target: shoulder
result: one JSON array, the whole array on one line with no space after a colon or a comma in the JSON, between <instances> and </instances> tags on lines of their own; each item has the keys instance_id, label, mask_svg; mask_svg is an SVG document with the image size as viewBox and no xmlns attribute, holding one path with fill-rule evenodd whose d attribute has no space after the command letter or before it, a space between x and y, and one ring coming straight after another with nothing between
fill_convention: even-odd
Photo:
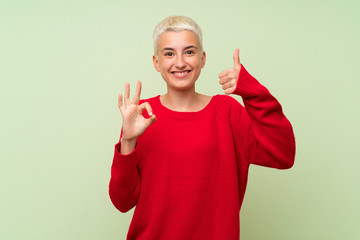
<instances>
[{"instance_id":1,"label":"shoulder","mask_svg":"<svg viewBox=\"0 0 360 240\"><path fill-rule=\"evenodd\" d=\"M244 126L248 125L250 121L249 120L247 111L245 107L238 100L231 96L227 95L216 95L217 102L216 105L216 110L219 116L226 120L233 129L240 125Z\"/></svg>"},{"instance_id":2,"label":"shoulder","mask_svg":"<svg viewBox=\"0 0 360 240\"><path fill-rule=\"evenodd\" d=\"M213 97L214 98L216 103L221 107L226 108L231 108L235 106L236 106L240 107L241 105L238 100L231 96L222 94L218 94Z\"/></svg>"},{"instance_id":3,"label":"shoulder","mask_svg":"<svg viewBox=\"0 0 360 240\"><path fill-rule=\"evenodd\" d=\"M213 96L215 111L216 111L218 116L224 119L227 119L227 121L232 118L236 115L241 114L244 110L245 109L240 102L233 97L228 95L220 94Z\"/></svg>"},{"instance_id":4,"label":"shoulder","mask_svg":"<svg viewBox=\"0 0 360 240\"><path fill-rule=\"evenodd\" d=\"M139 101L139 105L145 102L149 102L150 104L156 101L157 99L157 97L158 99L160 95L152 97L151 98L141 99Z\"/></svg>"}]
</instances>

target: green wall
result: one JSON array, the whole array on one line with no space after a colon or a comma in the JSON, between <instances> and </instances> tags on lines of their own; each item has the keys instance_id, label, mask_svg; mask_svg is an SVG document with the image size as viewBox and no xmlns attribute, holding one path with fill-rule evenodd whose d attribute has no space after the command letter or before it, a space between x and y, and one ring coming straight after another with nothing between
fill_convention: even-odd
<instances>
[{"instance_id":1,"label":"green wall","mask_svg":"<svg viewBox=\"0 0 360 240\"><path fill-rule=\"evenodd\" d=\"M296 162L292 169L283 171L255 166L250 167L249 182L241 213L241 240L272 239L276 240L341 239L351 240L360 239L359 225L360 201L359 176L360 164L359 127L360 117L359 76L360 8L359 1L196 1L190 0L168 1L25 1L14 0L0 2L0 35L1 125L0 180L1 193L0 216L0 239L60 239L125 239L134 209L124 214L114 208L108 196L108 185L114 145L119 138L121 123L121 115L117 108L117 94L123 91L126 80L134 87L138 79L143 81L142 99L165 93L165 83L152 66L152 31L156 24L165 17L173 14L190 16L200 24L204 33L204 47L207 53L207 63L198 81L197 91L210 95L222 93L217 76L220 71L233 67L232 55L235 48L239 48L241 61L247 69L277 97L294 128L297 142Z\"/></svg>"}]
</instances>

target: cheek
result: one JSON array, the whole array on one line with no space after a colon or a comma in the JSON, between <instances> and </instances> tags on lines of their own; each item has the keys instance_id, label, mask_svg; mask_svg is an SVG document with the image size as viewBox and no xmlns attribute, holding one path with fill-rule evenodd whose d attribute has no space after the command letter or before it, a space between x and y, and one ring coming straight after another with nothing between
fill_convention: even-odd
<instances>
[{"instance_id":1,"label":"cheek","mask_svg":"<svg viewBox=\"0 0 360 240\"><path fill-rule=\"evenodd\" d=\"M161 71L166 71L171 67L171 63L168 61L163 61L159 62L159 67Z\"/></svg>"},{"instance_id":2,"label":"cheek","mask_svg":"<svg viewBox=\"0 0 360 240\"><path fill-rule=\"evenodd\" d=\"M192 66L193 66L200 69L202 68L202 63L201 59L195 59L197 60L193 61Z\"/></svg>"}]
</instances>

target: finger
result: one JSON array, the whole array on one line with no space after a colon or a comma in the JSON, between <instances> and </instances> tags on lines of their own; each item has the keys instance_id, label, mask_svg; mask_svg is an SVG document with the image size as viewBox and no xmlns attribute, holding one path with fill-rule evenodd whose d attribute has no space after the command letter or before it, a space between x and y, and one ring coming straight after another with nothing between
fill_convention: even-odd
<instances>
[{"instance_id":1,"label":"finger","mask_svg":"<svg viewBox=\"0 0 360 240\"><path fill-rule=\"evenodd\" d=\"M224 93L228 95L233 93L236 87L237 86L233 87L232 87L225 90Z\"/></svg>"},{"instance_id":2,"label":"finger","mask_svg":"<svg viewBox=\"0 0 360 240\"><path fill-rule=\"evenodd\" d=\"M122 100L122 94L120 93L118 97L118 107L122 114L123 101Z\"/></svg>"},{"instance_id":3,"label":"finger","mask_svg":"<svg viewBox=\"0 0 360 240\"><path fill-rule=\"evenodd\" d=\"M234 69L239 70L241 66L239 55L239 49L236 49L233 55L234 65Z\"/></svg>"},{"instance_id":4,"label":"finger","mask_svg":"<svg viewBox=\"0 0 360 240\"><path fill-rule=\"evenodd\" d=\"M229 81L236 80L238 79L237 74L233 72L232 72L227 75L221 78L220 78L219 82L220 84L224 84Z\"/></svg>"},{"instance_id":5,"label":"finger","mask_svg":"<svg viewBox=\"0 0 360 240\"><path fill-rule=\"evenodd\" d=\"M234 88L232 87L236 86L236 81L232 80L233 81L230 81L226 83L222 86L222 89L225 90L230 88Z\"/></svg>"},{"instance_id":6,"label":"finger","mask_svg":"<svg viewBox=\"0 0 360 240\"><path fill-rule=\"evenodd\" d=\"M219 84L223 85L224 84L228 82L229 81L231 81L231 77L229 76L224 76L226 77L222 77L219 81Z\"/></svg>"},{"instance_id":7,"label":"finger","mask_svg":"<svg viewBox=\"0 0 360 240\"><path fill-rule=\"evenodd\" d=\"M144 104L143 102L140 106L142 112L145 108L146 109L150 117L151 116L153 115L151 106L150 105L148 102L144 102Z\"/></svg>"},{"instance_id":8,"label":"finger","mask_svg":"<svg viewBox=\"0 0 360 240\"><path fill-rule=\"evenodd\" d=\"M146 119L146 127L148 127L153 123L155 122L156 118L155 114L154 116L153 114L150 118Z\"/></svg>"},{"instance_id":9,"label":"finger","mask_svg":"<svg viewBox=\"0 0 360 240\"><path fill-rule=\"evenodd\" d=\"M138 105L139 103L141 91L141 87L142 87L141 81L139 81L138 80L136 89L132 103Z\"/></svg>"},{"instance_id":10,"label":"finger","mask_svg":"<svg viewBox=\"0 0 360 240\"><path fill-rule=\"evenodd\" d=\"M228 69L223 71L217 76L220 78L224 77L225 76L231 71L234 69Z\"/></svg>"},{"instance_id":11,"label":"finger","mask_svg":"<svg viewBox=\"0 0 360 240\"><path fill-rule=\"evenodd\" d=\"M129 106L131 104L129 99L130 93L130 85L127 81L125 84L125 93L124 97L125 107Z\"/></svg>"}]
</instances>

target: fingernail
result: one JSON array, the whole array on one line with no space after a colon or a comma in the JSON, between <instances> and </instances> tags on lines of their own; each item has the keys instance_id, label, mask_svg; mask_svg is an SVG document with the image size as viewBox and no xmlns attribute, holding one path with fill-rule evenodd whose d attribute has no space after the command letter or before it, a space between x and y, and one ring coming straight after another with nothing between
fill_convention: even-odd
<instances>
[{"instance_id":1,"label":"fingernail","mask_svg":"<svg viewBox=\"0 0 360 240\"><path fill-rule=\"evenodd\" d=\"M150 111L149 116L152 116L153 113L151 112Z\"/></svg>"}]
</instances>

